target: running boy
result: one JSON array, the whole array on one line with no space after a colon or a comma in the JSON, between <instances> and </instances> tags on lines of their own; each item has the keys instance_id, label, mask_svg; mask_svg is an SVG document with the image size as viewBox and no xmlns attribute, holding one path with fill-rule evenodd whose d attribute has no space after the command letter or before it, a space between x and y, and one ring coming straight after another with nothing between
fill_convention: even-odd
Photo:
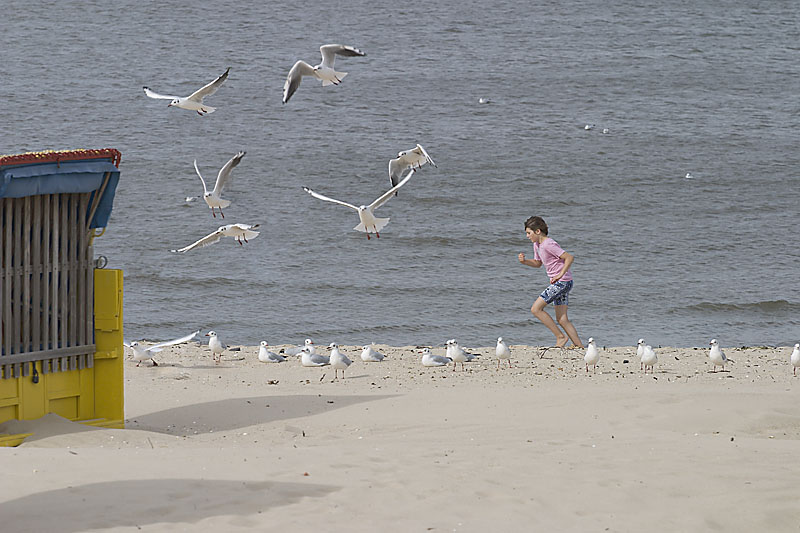
<instances>
[{"instance_id":1,"label":"running boy","mask_svg":"<svg viewBox=\"0 0 800 533\"><path fill-rule=\"evenodd\" d=\"M548 237L548 227L543 219L537 216L533 216L525 221L525 231L528 238L533 244L534 259L526 259L524 252L518 255L519 262L525 265L538 268L545 265L550 284L539 296L531 308L531 312L556 336L556 347L564 347L570 339L575 347L583 348L583 345L574 326L567 316L568 300L568 295L572 288L573 284L570 267L574 260L573 256L561 248L556 241ZM555 309L556 321L543 309L548 303L552 303ZM564 333L559 329L558 324L563 329Z\"/></svg>"}]
</instances>

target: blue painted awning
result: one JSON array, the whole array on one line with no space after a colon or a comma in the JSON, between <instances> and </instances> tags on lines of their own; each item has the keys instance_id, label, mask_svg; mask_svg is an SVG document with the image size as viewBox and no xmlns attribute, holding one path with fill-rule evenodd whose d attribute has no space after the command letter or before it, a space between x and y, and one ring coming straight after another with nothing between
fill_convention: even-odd
<instances>
[{"instance_id":1,"label":"blue painted awning","mask_svg":"<svg viewBox=\"0 0 800 533\"><path fill-rule=\"evenodd\" d=\"M90 206L107 175L109 179L90 224L90 228L105 227L111 214L114 196L119 179L120 172L116 165L107 159L86 159L69 161L25 163L6 166L0 165L0 198L18 198L35 195L69 193L93 193L90 199Z\"/></svg>"}]
</instances>

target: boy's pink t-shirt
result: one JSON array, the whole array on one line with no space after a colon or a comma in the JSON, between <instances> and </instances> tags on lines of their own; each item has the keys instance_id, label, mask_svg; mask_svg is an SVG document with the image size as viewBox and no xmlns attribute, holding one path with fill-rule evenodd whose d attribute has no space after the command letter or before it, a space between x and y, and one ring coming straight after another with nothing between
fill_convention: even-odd
<instances>
[{"instance_id":1,"label":"boy's pink t-shirt","mask_svg":"<svg viewBox=\"0 0 800 533\"><path fill-rule=\"evenodd\" d=\"M533 243L534 255L534 260L542 261L546 268L548 278L552 278L558 275L566 262L559 257L565 252L556 241L551 238L546 238L543 243ZM561 281L570 281L573 279L570 270L568 270L561 279Z\"/></svg>"}]
</instances>

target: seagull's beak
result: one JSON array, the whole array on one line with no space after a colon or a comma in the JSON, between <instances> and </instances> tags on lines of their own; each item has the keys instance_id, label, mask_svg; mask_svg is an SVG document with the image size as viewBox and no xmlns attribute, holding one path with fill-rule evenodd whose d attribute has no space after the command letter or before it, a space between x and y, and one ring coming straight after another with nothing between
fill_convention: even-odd
<instances>
[{"instance_id":1,"label":"seagull's beak","mask_svg":"<svg viewBox=\"0 0 800 533\"><path fill-rule=\"evenodd\" d=\"M209 336L209 334L205 334L205 336Z\"/></svg>"},{"instance_id":2,"label":"seagull's beak","mask_svg":"<svg viewBox=\"0 0 800 533\"><path fill-rule=\"evenodd\" d=\"M173 104L170 102L167 107L172 107Z\"/></svg>"}]
</instances>

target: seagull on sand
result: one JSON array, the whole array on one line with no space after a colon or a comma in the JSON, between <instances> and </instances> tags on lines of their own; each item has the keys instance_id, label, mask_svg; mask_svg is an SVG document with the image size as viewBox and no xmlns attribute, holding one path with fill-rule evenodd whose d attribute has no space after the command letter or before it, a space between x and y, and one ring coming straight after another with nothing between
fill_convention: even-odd
<instances>
[{"instance_id":1,"label":"seagull on sand","mask_svg":"<svg viewBox=\"0 0 800 533\"><path fill-rule=\"evenodd\" d=\"M147 87L142 87L145 93L149 98L171 100L167 107L175 106L184 109L196 111L201 116L205 114L212 113L217 109L203 104L203 98L214 94L223 82L227 79L230 68L229 66L224 73L208 84L186 97L173 96L169 95L162 95L153 91Z\"/></svg>"},{"instance_id":2,"label":"seagull on sand","mask_svg":"<svg viewBox=\"0 0 800 533\"><path fill-rule=\"evenodd\" d=\"M221 356L223 352L227 349L226 345L220 341L215 331L212 330L207 333L206 336L210 337L208 345L212 353L212 357L216 364L219 364L221 361Z\"/></svg>"},{"instance_id":3,"label":"seagull on sand","mask_svg":"<svg viewBox=\"0 0 800 533\"><path fill-rule=\"evenodd\" d=\"M307 367L323 366L330 364L330 360L328 356L324 356L319 354L313 354L309 352L307 348L304 347L301 351L301 362L302 366Z\"/></svg>"},{"instance_id":4,"label":"seagull on sand","mask_svg":"<svg viewBox=\"0 0 800 533\"><path fill-rule=\"evenodd\" d=\"M394 159L390 159L388 169L391 186L394 187L398 184L402 177L403 172L410 168L413 169L418 169L427 162L435 167L437 166L432 159L421 145L418 143L414 149L398 152L398 157Z\"/></svg>"},{"instance_id":5,"label":"seagull on sand","mask_svg":"<svg viewBox=\"0 0 800 533\"><path fill-rule=\"evenodd\" d=\"M310 338L306 338L303 346L298 346L287 348L282 352L287 355L292 356L300 355L304 348L308 353L313 355L316 354L316 349L313 342Z\"/></svg>"},{"instance_id":6,"label":"seagull on sand","mask_svg":"<svg viewBox=\"0 0 800 533\"><path fill-rule=\"evenodd\" d=\"M460 347L458 342L454 339L451 339L446 342L447 350L447 356L454 360L458 357L459 358L465 358L467 362L472 361L478 355L467 352L462 348Z\"/></svg>"},{"instance_id":7,"label":"seagull on sand","mask_svg":"<svg viewBox=\"0 0 800 533\"><path fill-rule=\"evenodd\" d=\"M303 76L313 76L322 81L322 86L327 86L333 84L338 85L347 74L346 72L338 72L334 70L334 66L336 55L345 56L365 56L366 54L360 50L351 46L336 44L328 44L320 47L320 51L322 58L322 62L316 66L312 66L304 61L298 60L291 69L284 84L283 97L283 104L287 103L299 86Z\"/></svg>"},{"instance_id":8,"label":"seagull on sand","mask_svg":"<svg viewBox=\"0 0 800 533\"><path fill-rule=\"evenodd\" d=\"M641 360L644 368L644 372L647 372L649 366L652 374L654 371L654 366L657 362L658 358L656 353L650 345L646 345L644 348L643 353Z\"/></svg>"},{"instance_id":9,"label":"seagull on sand","mask_svg":"<svg viewBox=\"0 0 800 533\"><path fill-rule=\"evenodd\" d=\"M345 355L341 353L337 344L332 342L329 346L332 349L329 358L330 365L335 369L335 379L338 379L338 370L342 369L342 378L343 380L345 371L353 362Z\"/></svg>"},{"instance_id":10,"label":"seagull on sand","mask_svg":"<svg viewBox=\"0 0 800 533\"><path fill-rule=\"evenodd\" d=\"M161 351L165 347L179 344L190 341L199 334L199 330L191 334L177 339L156 344L146 348L141 348L138 342L134 341L130 343L122 343L133 351L132 359L137 361L137 367L139 367L141 362L150 358L153 364L152 366L158 366L157 362L153 359L153 354Z\"/></svg>"},{"instance_id":11,"label":"seagull on sand","mask_svg":"<svg viewBox=\"0 0 800 533\"><path fill-rule=\"evenodd\" d=\"M588 372L588 368L591 364L596 373L596 366L599 359L599 352L597 348L593 338L588 338L588 344L584 359L586 366L586 372Z\"/></svg>"},{"instance_id":12,"label":"seagull on sand","mask_svg":"<svg viewBox=\"0 0 800 533\"><path fill-rule=\"evenodd\" d=\"M452 360L448 357L437 355L432 354L429 348L424 348L422 351L422 357L421 361L422 365L426 367L430 367L445 366L449 364Z\"/></svg>"},{"instance_id":13,"label":"seagull on sand","mask_svg":"<svg viewBox=\"0 0 800 533\"><path fill-rule=\"evenodd\" d=\"M252 239L258 236L260 232L254 231L260 224L252 225L237 223L239 224L229 224L224 226L220 226L217 230L202 238L190 245L180 249L169 250L174 253L184 253L195 248L204 247L218 242L222 237L227 236L235 238L242 245L242 240L249 243L248 239Z\"/></svg>"},{"instance_id":14,"label":"seagull on sand","mask_svg":"<svg viewBox=\"0 0 800 533\"><path fill-rule=\"evenodd\" d=\"M497 342L496 348L495 352L498 359L498 370L500 367L501 360L507 360L508 362L509 368L511 368L511 353L509 348L504 341L502 337L498 337Z\"/></svg>"},{"instance_id":15,"label":"seagull on sand","mask_svg":"<svg viewBox=\"0 0 800 533\"><path fill-rule=\"evenodd\" d=\"M360 223L352 229L367 233L367 238L370 239L370 231L374 232L379 239L379 233L383 228L389 222L390 218L378 218L374 216L374 210L380 207L388 201L396 191L406 183L411 177L416 172L412 169L402 181L367 206L363 205L357 207L354 205L319 194L307 187L303 187L303 190L318 199L338 204L354 210L358 213Z\"/></svg>"},{"instance_id":16,"label":"seagull on sand","mask_svg":"<svg viewBox=\"0 0 800 533\"><path fill-rule=\"evenodd\" d=\"M447 348L447 357L453 361L454 366L453 371L455 371L458 363L461 363L462 372L464 369L464 363L470 360L473 357L467 357L470 355L462 348L458 344L455 340L452 339L446 342Z\"/></svg>"},{"instance_id":17,"label":"seagull on sand","mask_svg":"<svg viewBox=\"0 0 800 533\"><path fill-rule=\"evenodd\" d=\"M362 361L367 362L381 362L385 356L381 353L374 349L373 349L371 345L364 345L360 356Z\"/></svg>"},{"instance_id":18,"label":"seagull on sand","mask_svg":"<svg viewBox=\"0 0 800 533\"><path fill-rule=\"evenodd\" d=\"M713 372L716 372L716 366L722 366L722 371L725 371L725 365L728 361L728 359L723 351L719 347L718 343L716 339L712 339L709 343L711 347L709 353L709 358L713 365Z\"/></svg>"},{"instance_id":19,"label":"seagull on sand","mask_svg":"<svg viewBox=\"0 0 800 533\"><path fill-rule=\"evenodd\" d=\"M204 191L203 197L212 212L212 216L215 217L214 208L218 208L223 219L224 215L221 208L227 208L231 202L220 198L224 188L230 181L232 169L237 166L246 153L244 151L240 151L235 155L219 170L213 191L209 191L197 165L196 159L194 162L194 167L198 176L201 180Z\"/></svg>"},{"instance_id":20,"label":"seagull on sand","mask_svg":"<svg viewBox=\"0 0 800 533\"><path fill-rule=\"evenodd\" d=\"M790 357L790 360L793 367L793 375L796 375L796 369L800 364L800 343L795 343L793 351Z\"/></svg>"},{"instance_id":21,"label":"seagull on sand","mask_svg":"<svg viewBox=\"0 0 800 533\"><path fill-rule=\"evenodd\" d=\"M285 357L268 350L268 343L265 341L261 341L258 356L258 360L263 363L279 363L285 361Z\"/></svg>"},{"instance_id":22,"label":"seagull on sand","mask_svg":"<svg viewBox=\"0 0 800 533\"><path fill-rule=\"evenodd\" d=\"M644 370L644 365L642 361L641 360L644 353L645 346L646 344L644 339L640 338L638 341L637 346L637 356L640 360L640 370Z\"/></svg>"}]
</instances>

